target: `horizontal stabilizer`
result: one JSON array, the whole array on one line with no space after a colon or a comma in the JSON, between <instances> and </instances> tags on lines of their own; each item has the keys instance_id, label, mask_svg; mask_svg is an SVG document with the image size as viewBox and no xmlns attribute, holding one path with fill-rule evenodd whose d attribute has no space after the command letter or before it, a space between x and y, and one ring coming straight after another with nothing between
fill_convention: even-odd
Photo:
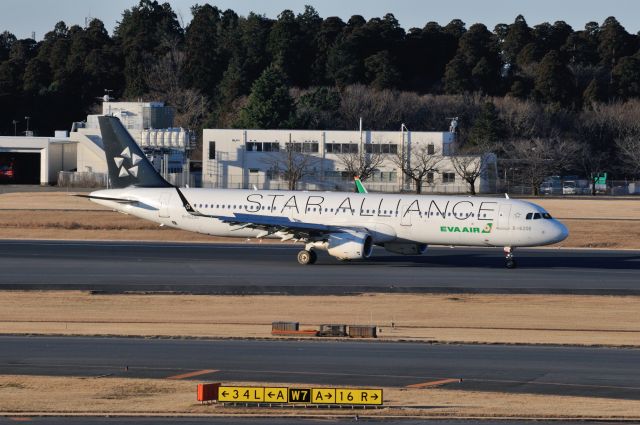
<instances>
[{"instance_id":1,"label":"horizontal stabilizer","mask_svg":"<svg viewBox=\"0 0 640 425\"><path fill-rule=\"evenodd\" d=\"M99 200L114 201L123 204L135 204L139 202L138 200L127 199L121 198L107 197L90 195L76 194L71 195L73 196Z\"/></svg>"}]
</instances>

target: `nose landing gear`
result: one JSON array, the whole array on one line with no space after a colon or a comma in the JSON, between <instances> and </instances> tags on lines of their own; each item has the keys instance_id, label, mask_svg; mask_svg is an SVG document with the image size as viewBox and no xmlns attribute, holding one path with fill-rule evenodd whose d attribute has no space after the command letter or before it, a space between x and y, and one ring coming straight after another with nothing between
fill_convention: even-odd
<instances>
[{"instance_id":1,"label":"nose landing gear","mask_svg":"<svg viewBox=\"0 0 640 425\"><path fill-rule=\"evenodd\" d=\"M513 254L514 248L510 247L504 247L505 257L506 264L505 262L506 267L510 269L515 268L517 267L517 263L515 259Z\"/></svg>"}]
</instances>

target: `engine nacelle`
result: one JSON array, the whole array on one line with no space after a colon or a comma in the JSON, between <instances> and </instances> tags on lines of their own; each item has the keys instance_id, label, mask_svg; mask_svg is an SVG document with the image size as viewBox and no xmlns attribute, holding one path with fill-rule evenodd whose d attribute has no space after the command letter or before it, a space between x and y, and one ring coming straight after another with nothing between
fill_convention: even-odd
<instances>
[{"instance_id":1,"label":"engine nacelle","mask_svg":"<svg viewBox=\"0 0 640 425\"><path fill-rule=\"evenodd\" d=\"M393 253L405 255L419 255L424 253L427 249L427 245L425 244L407 243L389 242L384 244L384 248L388 251Z\"/></svg>"},{"instance_id":2,"label":"engine nacelle","mask_svg":"<svg viewBox=\"0 0 640 425\"><path fill-rule=\"evenodd\" d=\"M344 232L334 233L330 234L327 243L327 252L331 255L341 260L352 259L360 259L370 257L373 247L373 241L370 234L345 230Z\"/></svg>"}]
</instances>

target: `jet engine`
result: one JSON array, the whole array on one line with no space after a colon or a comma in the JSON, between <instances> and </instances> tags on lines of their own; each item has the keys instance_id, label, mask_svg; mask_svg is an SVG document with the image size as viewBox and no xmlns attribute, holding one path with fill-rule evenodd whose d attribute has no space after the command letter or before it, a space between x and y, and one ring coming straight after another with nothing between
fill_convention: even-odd
<instances>
[{"instance_id":1,"label":"jet engine","mask_svg":"<svg viewBox=\"0 0 640 425\"><path fill-rule=\"evenodd\" d=\"M329 254L339 259L344 260L368 258L372 254L373 242L371 235L365 233L345 230L345 231L337 233L332 233L329 237L327 243L327 250Z\"/></svg>"},{"instance_id":2,"label":"jet engine","mask_svg":"<svg viewBox=\"0 0 640 425\"><path fill-rule=\"evenodd\" d=\"M424 253L427 248L427 244L405 243L392 242L388 242L384 244L385 251L386 250L393 253L405 255L419 255Z\"/></svg>"}]
</instances>

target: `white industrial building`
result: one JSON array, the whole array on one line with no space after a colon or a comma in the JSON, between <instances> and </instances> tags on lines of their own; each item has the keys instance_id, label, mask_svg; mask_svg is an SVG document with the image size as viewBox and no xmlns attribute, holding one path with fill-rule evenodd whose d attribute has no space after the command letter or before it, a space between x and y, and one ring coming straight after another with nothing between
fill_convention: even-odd
<instances>
[{"instance_id":1,"label":"white industrial building","mask_svg":"<svg viewBox=\"0 0 640 425\"><path fill-rule=\"evenodd\" d=\"M166 179L178 185L182 184L183 169L187 150L191 149L191 132L185 129L173 127L173 109L166 106L161 102L116 102L104 101L102 107L102 115L114 115L119 118L135 140ZM74 123L69 139L77 144L77 172L72 175L64 175L70 184L90 184L91 180L98 184L106 185L107 166L98 121L98 115L88 115L86 122Z\"/></svg>"},{"instance_id":2,"label":"white industrial building","mask_svg":"<svg viewBox=\"0 0 640 425\"><path fill-rule=\"evenodd\" d=\"M14 136L0 137L0 167L11 170L11 177L4 176L0 180L0 184L35 184L46 185L56 183L59 171L71 170L75 168L76 160L76 145L68 137L66 131L56 131L54 137Z\"/></svg>"},{"instance_id":3,"label":"white industrial building","mask_svg":"<svg viewBox=\"0 0 640 425\"><path fill-rule=\"evenodd\" d=\"M366 186L369 190L395 192L413 189L411 182L407 181L402 172L392 159L399 152L410 152L420 146L428 145L430 151L443 154L443 158L437 167L437 172L429 175L423 186L423 192L456 193L466 193L469 187L455 172L449 156L452 152L456 134L449 132L373 131L293 130L204 129L203 134L203 187L232 188L287 189L287 183L274 167L288 144L295 146L295 150L315 158L310 162L311 174L304 179L297 189L320 190L353 190L353 183L342 158L344 152L378 152L383 154L384 160L371 178L366 181ZM496 191L496 163L494 154L483 157L478 157L476 161L491 161L489 165L482 168L487 170L476 182L476 191L480 193Z\"/></svg>"}]
</instances>

